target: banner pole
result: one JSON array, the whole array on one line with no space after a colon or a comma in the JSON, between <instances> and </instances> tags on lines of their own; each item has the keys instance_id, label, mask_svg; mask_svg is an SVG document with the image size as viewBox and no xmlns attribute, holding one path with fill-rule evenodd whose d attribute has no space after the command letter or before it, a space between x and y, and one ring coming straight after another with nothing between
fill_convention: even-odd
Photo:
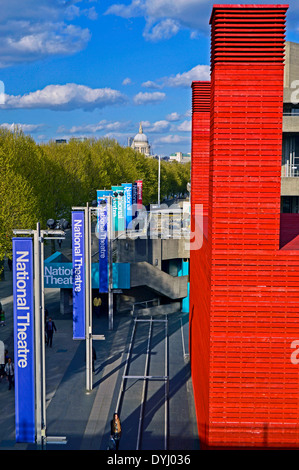
<instances>
[{"instance_id":1,"label":"banner pole","mask_svg":"<svg viewBox=\"0 0 299 470\"><path fill-rule=\"evenodd\" d=\"M36 230L34 232L34 304L35 344L35 385L36 407L36 444L41 447L42 443L42 434L41 430L42 428L41 405L41 343L40 338L41 332L40 311L41 303L40 280L40 224L38 221Z\"/></svg>"},{"instance_id":2,"label":"banner pole","mask_svg":"<svg viewBox=\"0 0 299 470\"><path fill-rule=\"evenodd\" d=\"M113 226L112 217L112 197L108 195L108 253L108 268L109 272L108 293L108 326L109 330L113 330L113 272L112 247L113 231L112 224Z\"/></svg>"},{"instance_id":3,"label":"banner pole","mask_svg":"<svg viewBox=\"0 0 299 470\"><path fill-rule=\"evenodd\" d=\"M45 304L44 281L44 233L45 232L41 231L40 244L40 262L41 270L40 268L41 276L40 282L41 286L41 342L42 380L42 408L41 417L42 435L42 439L46 441L46 371L45 348Z\"/></svg>"},{"instance_id":4,"label":"banner pole","mask_svg":"<svg viewBox=\"0 0 299 470\"><path fill-rule=\"evenodd\" d=\"M47 441L46 430L46 382L45 355L44 280L44 234L65 234L57 230L56 232L40 230L40 225L38 221L36 230L13 230L13 234L26 235L33 235L33 245L30 237L30 245L25 247L25 251L18 251L16 244L20 245L22 239L13 239L14 262L13 266L14 310L15 358L19 357L18 349L19 345L19 325L21 329L20 337L24 337L27 327L30 334L28 344L30 349L26 349L26 353L32 353L31 363L27 364L27 356L18 360L16 372L16 396L15 400L16 416L16 441L21 442L35 442L38 448L43 448ZM28 299L26 298L28 305L24 304L23 294L21 304L17 298L20 286L29 290ZM19 372L32 367L32 373L25 376ZM32 379L32 396L28 396L27 388L30 384ZM24 389L20 388L26 378ZM32 424L32 437L29 436ZM25 262L29 264L26 272ZM27 260L23 258L31 253ZM18 254L21 261L18 263ZM24 282L29 280L28 285Z\"/></svg>"},{"instance_id":5,"label":"banner pole","mask_svg":"<svg viewBox=\"0 0 299 470\"><path fill-rule=\"evenodd\" d=\"M85 323L86 355L86 389L88 392L92 390L92 370L91 366L92 356L91 335L90 308L91 304L90 293L90 281L91 277L90 256L90 214L88 202L86 208L84 208L85 214L85 264L86 272L85 276L86 280L85 303L86 307L85 318L86 318Z\"/></svg>"},{"instance_id":6,"label":"banner pole","mask_svg":"<svg viewBox=\"0 0 299 470\"><path fill-rule=\"evenodd\" d=\"M88 210L88 223L87 227L88 233L88 255L89 277L89 287L88 296L89 306L88 310L89 316L89 336L88 340L89 344L89 374L90 392L93 388L93 379L92 356L93 358L92 349L92 258L91 251L92 253L91 242L91 223L92 225L91 216L91 212L92 208L87 204Z\"/></svg>"}]
</instances>

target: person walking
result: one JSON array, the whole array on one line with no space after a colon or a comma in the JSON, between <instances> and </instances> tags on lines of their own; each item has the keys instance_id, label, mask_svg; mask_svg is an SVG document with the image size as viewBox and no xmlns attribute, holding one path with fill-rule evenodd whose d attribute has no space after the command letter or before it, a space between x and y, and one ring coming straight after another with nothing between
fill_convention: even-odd
<instances>
[{"instance_id":1,"label":"person walking","mask_svg":"<svg viewBox=\"0 0 299 470\"><path fill-rule=\"evenodd\" d=\"M50 318L49 318L46 324L47 346L48 344L51 348L52 347L52 343L54 330L57 331L56 325L55 325L54 321Z\"/></svg>"},{"instance_id":2,"label":"person walking","mask_svg":"<svg viewBox=\"0 0 299 470\"><path fill-rule=\"evenodd\" d=\"M97 317L100 317L102 301L100 297L95 297L93 301L94 311Z\"/></svg>"},{"instance_id":3,"label":"person walking","mask_svg":"<svg viewBox=\"0 0 299 470\"><path fill-rule=\"evenodd\" d=\"M97 357L96 355L96 351L94 347L92 347L92 371L95 372L95 362Z\"/></svg>"},{"instance_id":4,"label":"person walking","mask_svg":"<svg viewBox=\"0 0 299 470\"><path fill-rule=\"evenodd\" d=\"M0 326L5 326L5 313L2 307L2 303L0 301Z\"/></svg>"},{"instance_id":5,"label":"person walking","mask_svg":"<svg viewBox=\"0 0 299 470\"><path fill-rule=\"evenodd\" d=\"M11 390L14 378L14 365L12 362L11 358L9 357L4 370L6 375L8 379L9 385L9 390Z\"/></svg>"},{"instance_id":6,"label":"person walking","mask_svg":"<svg viewBox=\"0 0 299 470\"><path fill-rule=\"evenodd\" d=\"M120 419L117 413L114 413L113 418L111 421L111 438L114 439L115 443L115 450L117 451L119 447L119 443L121 436L122 432L121 423Z\"/></svg>"}]
</instances>

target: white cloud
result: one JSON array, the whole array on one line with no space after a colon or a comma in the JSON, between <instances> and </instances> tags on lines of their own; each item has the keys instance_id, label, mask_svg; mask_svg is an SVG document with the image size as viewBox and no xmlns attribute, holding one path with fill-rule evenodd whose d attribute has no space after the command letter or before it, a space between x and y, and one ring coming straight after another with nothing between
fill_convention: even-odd
<instances>
[{"instance_id":1,"label":"white cloud","mask_svg":"<svg viewBox=\"0 0 299 470\"><path fill-rule=\"evenodd\" d=\"M130 18L134 17L143 16L145 12L144 4L144 0L133 0L131 4L130 5L118 4L114 4L110 6L106 12L106 14L112 14L125 18Z\"/></svg>"},{"instance_id":2,"label":"white cloud","mask_svg":"<svg viewBox=\"0 0 299 470\"><path fill-rule=\"evenodd\" d=\"M149 81L143 82L141 86L146 88L159 89L163 88L163 85L161 84L159 84L153 81L147 80Z\"/></svg>"},{"instance_id":3,"label":"white cloud","mask_svg":"<svg viewBox=\"0 0 299 470\"><path fill-rule=\"evenodd\" d=\"M176 121L180 120L180 114L176 112L174 112L172 113L167 115L166 118L169 121Z\"/></svg>"},{"instance_id":4,"label":"white cloud","mask_svg":"<svg viewBox=\"0 0 299 470\"><path fill-rule=\"evenodd\" d=\"M80 8L74 5L71 5L67 8L66 13L66 17L71 20L81 16L85 16L89 19L92 20L96 20L98 17L97 13L94 6L90 8L84 9L81 10Z\"/></svg>"},{"instance_id":5,"label":"white cloud","mask_svg":"<svg viewBox=\"0 0 299 470\"><path fill-rule=\"evenodd\" d=\"M146 25L143 33L145 38L149 40L159 40L171 37L178 32L180 28L190 28L194 29L201 28L207 31L209 15L211 10L211 3L207 0L176 0L175 2L172 0L133 0L129 5L121 4L114 4L107 10L106 14L112 14L126 18L131 18L143 16L146 20Z\"/></svg>"},{"instance_id":6,"label":"white cloud","mask_svg":"<svg viewBox=\"0 0 299 470\"><path fill-rule=\"evenodd\" d=\"M143 82L142 86L146 86L149 88L154 88L161 89L165 87L185 87L190 88L192 81L205 80L210 80L210 65L197 65L190 70L182 73L178 73L175 75L171 75L171 76L158 79L156 82L152 81Z\"/></svg>"},{"instance_id":7,"label":"white cloud","mask_svg":"<svg viewBox=\"0 0 299 470\"><path fill-rule=\"evenodd\" d=\"M159 133L163 133L164 132L170 128L170 123L166 120L161 120L157 121L152 124L147 121L142 123L144 128L146 128L147 132Z\"/></svg>"},{"instance_id":8,"label":"white cloud","mask_svg":"<svg viewBox=\"0 0 299 470\"><path fill-rule=\"evenodd\" d=\"M187 28L191 30L191 37L196 39L196 32L205 34L209 34L210 30L209 20L211 15L213 4L210 0L134 0L127 4L114 4L107 10L106 14L112 14L126 18L133 18L142 16L145 18L146 24L144 31L144 37L149 40L165 39L166 36L171 37L171 32L176 34L179 29ZM298 0L289 0L290 6L288 16L289 26L297 28L299 7ZM239 4L240 0L223 0L221 4ZM274 2L271 0L259 0L255 3L270 4ZM171 28L170 24L175 25L175 29Z\"/></svg>"},{"instance_id":9,"label":"white cloud","mask_svg":"<svg viewBox=\"0 0 299 470\"><path fill-rule=\"evenodd\" d=\"M164 144L177 144L182 142L186 142L190 139L187 137L176 135L174 135L170 134L172 135L167 135L162 137L155 140L155 144L163 143Z\"/></svg>"},{"instance_id":10,"label":"white cloud","mask_svg":"<svg viewBox=\"0 0 299 470\"><path fill-rule=\"evenodd\" d=\"M129 77L127 78L125 78L122 83L122 85L129 85L133 82L132 81Z\"/></svg>"},{"instance_id":11,"label":"white cloud","mask_svg":"<svg viewBox=\"0 0 299 470\"><path fill-rule=\"evenodd\" d=\"M92 124L88 124L77 126L72 126L68 131L64 126L60 126L57 131L58 133L68 132L72 134L83 133L96 133L102 131L110 132L119 131L127 128L129 124L128 122L102 120L97 123Z\"/></svg>"},{"instance_id":12,"label":"white cloud","mask_svg":"<svg viewBox=\"0 0 299 470\"><path fill-rule=\"evenodd\" d=\"M186 72L177 74L164 79L164 85L172 87L190 87L192 82L192 81L203 80L210 80L210 65L197 65L190 70Z\"/></svg>"},{"instance_id":13,"label":"white cloud","mask_svg":"<svg viewBox=\"0 0 299 470\"><path fill-rule=\"evenodd\" d=\"M5 104L0 108L11 109L20 108L27 109L40 108L49 109L70 110L80 108L86 110L91 110L97 108L101 108L108 105L123 103L127 98L118 91L110 88L101 88L93 89L86 86L73 83L62 85L47 85L44 89L22 95L15 96L11 95L5 95Z\"/></svg>"},{"instance_id":14,"label":"white cloud","mask_svg":"<svg viewBox=\"0 0 299 470\"><path fill-rule=\"evenodd\" d=\"M15 53L15 60L19 57L18 61L22 61L21 54L25 57L37 58L48 55L67 54L80 50L86 45L90 38L90 34L88 29L82 29L73 25L66 25L62 23L56 24L52 31L53 23L48 23L42 27L40 26L27 30L28 34L23 33L17 37L9 37L4 40L4 45L10 52L11 56Z\"/></svg>"},{"instance_id":15,"label":"white cloud","mask_svg":"<svg viewBox=\"0 0 299 470\"><path fill-rule=\"evenodd\" d=\"M70 22L78 16L84 15L91 20L96 19L96 12L94 7L83 9L73 3L80 4L80 0L63 1L59 0L27 0L22 2L20 6L20 0L1 0L0 37L0 67L6 67L17 63L38 60L45 57L53 55L70 55L84 49L91 38L91 34L88 28L83 28Z\"/></svg>"},{"instance_id":16,"label":"white cloud","mask_svg":"<svg viewBox=\"0 0 299 470\"><path fill-rule=\"evenodd\" d=\"M190 120L185 120L178 124L173 124L174 121L178 121L182 118L178 113L174 112L169 115L163 120L155 121L153 124L149 121L143 121L142 123L143 127L147 132L152 133L164 133L170 130L172 132L186 132L191 133L191 126L192 124ZM176 137L172 136L168 139L174 138ZM185 139L185 135L183 138L182 136L179 138Z\"/></svg>"},{"instance_id":17,"label":"white cloud","mask_svg":"<svg viewBox=\"0 0 299 470\"><path fill-rule=\"evenodd\" d=\"M149 104L156 103L164 100L166 96L165 93L159 92L152 92L154 93L144 92L146 93L138 92L133 99L134 103L138 105Z\"/></svg>"},{"instance_id":18,"label":"white cloud","mask_svg":"<svg viewBox=\"0 0 299 470\"><path fill-rule=\"evenodd\" d=\"M26 133L26 132L31 133L37 132L38 131L45 126L43 125L45 124L32 124L12 123L13 124L6 123L2 123L0 126L2 128L4 128L13 131L16 129L19 129Z\"/></svg>"},{"instance_id":19,"label":"white cloud","mask_svg":"<svg viewBox=\"0 0 299 470\"><path fill-rule=\"evenodd\" d=\"M192 125L191 121L184 120L181 124L177 125L176 129L177 131L186 132L191 132L191 129Z\"/></svg>"},{"instance_id":20,"label":"white cloud","mask_svg":"<svg viewBox=\"0 0 299 470\"><path fill-rule=\"evenodd\" d=\"M111 139L114 139L118 141L121 145L125 145L127 144L127 140L129 136L129 134L117 132L109 132L105 134L104 133L104 137Z\"/></svg>"},{"instance_id":21,"label":"white cloud","mask_svg":"<svg viewBox=\"0 0 299 470\"><path fill-rule=\"evenodd\" d=\"M170 19L167 19L160 22L151 28L151 27L148 23L148 25L144 31L143 35L147 40L154 41L154 42L159 41L163 39L168 39L177 34L180 28L178 22L174 20Z\"/></svg>"}]
</instances>

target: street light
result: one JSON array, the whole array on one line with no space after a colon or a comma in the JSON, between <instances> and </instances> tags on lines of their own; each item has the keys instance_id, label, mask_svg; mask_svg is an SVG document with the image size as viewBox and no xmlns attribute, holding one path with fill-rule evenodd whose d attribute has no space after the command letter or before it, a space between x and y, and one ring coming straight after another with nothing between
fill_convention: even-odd
<instances>
[{"instance_id":1,"label":"street light","mask_svg":"<svg viewBox=\"0 0 299 470\"><path fill-rule=\"evenodd\" d=\"M92 264L91 259L91 216L94 211L98 211L98 208L92 207L87 203L86 207L72 207L72 211L84 211L84 226L85 262L85 271L86 275L85 288L85 330L86 352L86 388L87 392L91 391L93 387L92 378L92 340L105 340L104 335L92 335L92 281L91 268ZM113 319L110 320L110 312L109 314L109 329L113 329ZM109 216L111 217L110 211L111 201L110 202L111 197L108 197L109 205L108 204ZM110 275L112 276L109 271L109 286L110 284ZM109 296L109 301L111 301L111 296ZM109 313L111 309L109 306Z\"/></svg>"},{"instance_id":2,"label":"street light","mask_svg":"<svg viewBox=\"0 0 299 470\"><path fill-rule=\"evenodd\" d=\"M158 174L158 205L160 209L160 178L161 162L161 157L159 154Z\"/></svg>"},{"instance_id":3,"label":"street light","mask_svg":"<svg viewBox=\"0 0 299 470\"><path fill-rule=\"evenodd\" d=\"M65 219L64 218L57 220L51 218L47 220L47 225L50 229L54 230L55 229L66 230L69 226L69 222Z\"/></svg>"}]
</instances>

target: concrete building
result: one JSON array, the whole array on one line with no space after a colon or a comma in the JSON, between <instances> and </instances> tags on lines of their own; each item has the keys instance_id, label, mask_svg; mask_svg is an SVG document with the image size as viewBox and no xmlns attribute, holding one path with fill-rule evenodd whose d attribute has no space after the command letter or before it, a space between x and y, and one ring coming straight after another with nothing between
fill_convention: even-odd
<instances>
[{"instance_id":1,"label":"concrete building","mask_svg":"<svg viewBox=\"0 0 299 470\"><path fill-rule=\"evenodd\" d=\"M191 162L191 153L189 153L175 152L169 156L169 161L176 161L180 163L186 163Z\"/></svg>"},{"instance_id":2,"label":"concrete building","mask_svg":"<svg viewBox=\"0 0 299 470\"><path fill-rule=\"evenodd\" d=\"M286 42L285 51L284 84L283 123L283 148L281 174L281 212L292 213L299 213L299 43Z\"/></svg>"}]
</instances>

